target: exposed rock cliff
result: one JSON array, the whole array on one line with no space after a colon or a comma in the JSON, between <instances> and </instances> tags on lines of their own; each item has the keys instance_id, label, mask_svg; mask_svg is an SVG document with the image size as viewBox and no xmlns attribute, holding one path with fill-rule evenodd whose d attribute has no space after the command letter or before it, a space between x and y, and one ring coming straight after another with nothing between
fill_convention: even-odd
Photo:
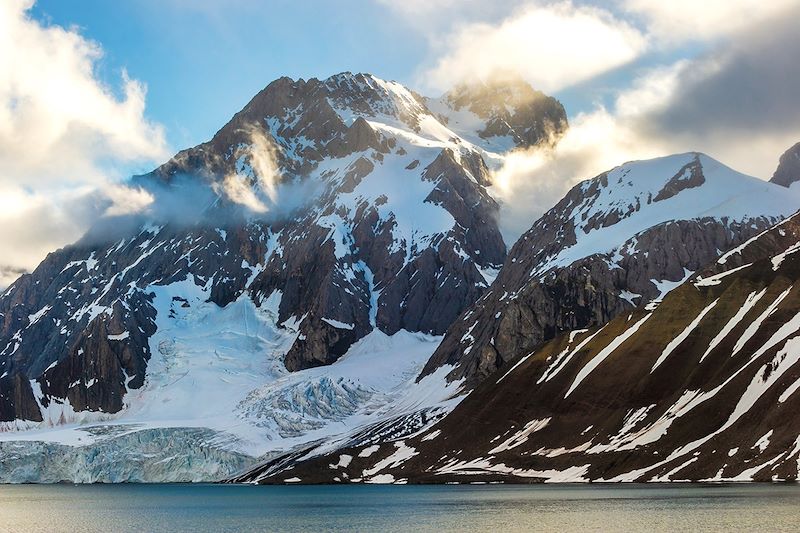
<instances>
[{"instance_id":1,"label":"exposed rock cliff","mask_svg":"<svg viewBox=\"0 0 800 533\"><path fill-rule=\"evenodd\" d=\"M797 143L785 152L781 157L777 168L770 181L775 184L787 187L791 186L795 181L800 181L800 143Z\"/></svg>"}]
</instances>

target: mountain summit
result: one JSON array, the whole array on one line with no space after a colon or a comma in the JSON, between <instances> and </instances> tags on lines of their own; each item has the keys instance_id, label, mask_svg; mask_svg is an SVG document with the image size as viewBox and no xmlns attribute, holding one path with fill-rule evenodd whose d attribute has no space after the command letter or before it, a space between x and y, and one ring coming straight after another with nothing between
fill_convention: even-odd
<instances>
[{"instance_id":1,"label":"mountain summit","mask_svg":"<svg viewBox=\"0 0 800 533\"><path fill-rule=\"evenodd\" d=\"M428 107L438 114L448 126L465 138L491 151L506 151L518 147L525 148L554 144L569 127L565 110L558 100L532 88L526 81L512 77L483 82L464 83L451 90L438 100L427 99Z\"/></svg>"},{"instance_id":2,"label":"mountain summit","mask_svg":"<svg viewBox=\"0 0 800 533\"><path fill-rule=\"evenodd\" d=\"M395 398L400 384L415 377L450 324L485 292L507 252L496 223L497 204L486 189L492 180L484 157L500 157L459 135L427 107L429 101L401 85L366 74L342 73L323 80L276 79L257 95L207 142L183 151L151 173L134 178L134 183L152 192L167 214L126 222L129 232L112 220L77 243L49 255L35 271L20 278L0 295L0 418L3 429L16 431L56 426L94 450L113 432L85 434L78 424L143 424L147 428L203 428L237 444L213 451L231 469L243 459L230 450L255 456L292 439L307 439L375 413ZM432 405L452 394L442 380L438 391L414 409ZM141 442L162 438L183 442L162 429L148 429ZM155 475L157 479L184 479L185 465ZM373 375L376 353L385 353L387 374ZM175 205L186 204L198 212L188 221L177 216ZM292 373L330 365L348 359L322 373ZM181 438L214 441L182 429ZM97 479L110 474L98 466Z\"/></svg>"}]
</instances>

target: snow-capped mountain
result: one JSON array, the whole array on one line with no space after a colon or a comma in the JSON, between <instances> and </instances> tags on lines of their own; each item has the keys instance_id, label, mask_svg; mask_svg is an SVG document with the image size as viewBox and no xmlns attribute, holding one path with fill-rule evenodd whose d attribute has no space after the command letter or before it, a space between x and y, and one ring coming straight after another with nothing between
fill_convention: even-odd
<instances>
[{"instance_id":1,"label":"snow-capped mountain","mask_svg":"<svg viewBox=\"0 0 800 533\"><path fill-rule=\"evenodd\" d=\"M449 378L475 384L518 355L530 353L558 333L600 325L621 314L662 298L668 291L715 258L797 210L800 196L779 186L738 173L703 154L690 153L625 164L575 186L556 206L542 216L515 244L491 289L453 324L422 375L428 374L445 365L456 365Z\"/></svg>"},{"instance_id":2,"label":"snow-capped mountain","mask_svg":"<svg viewBox=\"0 0 800 533\"><path fill-rule=\"evenodd\" d=\"M800 455L800 430L796 414L800 404L800 288L800 215L795 215L727 253L669 293L662 302L627 313L600 327L576 330L560 336L531 353L521 353L482 383L441 422L411 437L362 442L272 471L256 473L249 479L272 484L289 478L305 483L363 481L397 482L664 481L672 480L747 481L797 480Z\"/></svg>"},{"instance_id":3,"label":"snow-capped mountain","mask_svg":"<svg viewBox=\"0 0 800 533\"><path fill-rule=\"evenodd\" d=\"M799 192L742 175L699 153L628 163L577 186L518 241L508 255L496 223L497 204L490 194L491 170L512 147L550 146L568 126L562 105L519 81L459 87L439 99L424 98L399 84L364 74L343 73L324 80L277 79L258 94L207 143L183 151L154 171L131 180L156 199L146 213L103 220L78 243L50 254L34 272L23 276L0 295L0 456L0 481L201 481L236 476L237 480L269 479L299 459L362 446L357 460L344 453L332 470L379 460L356 479L382 481L384 465L398 466L416 453L403 443L415 439L436 440L429 428L449 415L470 390L469 403L517 357L533 353L561 332L572 331L569 344L589 339L580 331L625 315L636 316L701 268L796 210Z\"/></svg>"},{"instance_id":4,"label":"snow-capped mountain","mask_svg":"<svg viewBox=\"0 0 800 533\"><path fill-rule=\"evenodd\" d=\"M268 451L327 436L364 421L436 405L453 394L441 378L436 389L412 382L453 320L484 293L507 251L495 221L497 205L487 191L490 176L485 161L500 157L449 129L444 111L431 112L426 99L401 85L364 74L343 73L324 80L277 80L264 89L208 142L182 152L150 174L136 177L133 183L166 200L166 211L144 219L107 221L76 244L50 254L34 272L19 279L0 295L0 415L5 441L40 440L56 455L70 452L66 467L46 473L24 466L2 479L126 479L137 471L97 463L82 470L76 467L112 440L128 443L132 461L152 447L171 451L173 470L162 464L155 479L207 479ZM562 107L560 113L527 111L550 131L566 126ZM192 471L192 455L225 457ZM187 442L205 442L206 451L186 451L177 435L188 435ZM172 203L193 214L183 218ZM401 410L383 413L390 403ZM483 129L469 136L482 140ZM176 428L174 438L163 428ZM146 445L130 446L132 438Z\"/></svg>"}]
</instances>

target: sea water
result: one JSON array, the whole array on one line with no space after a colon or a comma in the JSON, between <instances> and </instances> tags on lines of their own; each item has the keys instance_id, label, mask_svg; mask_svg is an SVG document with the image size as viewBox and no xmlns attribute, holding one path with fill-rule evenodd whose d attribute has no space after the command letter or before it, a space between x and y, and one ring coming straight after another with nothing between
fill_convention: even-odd
<instances>
[{"instance_id":1,"label":"sea water","mask_svg":"<svg viewBox=\"0 0 800 533\"><path fill-rule=\"evenodd\" d=\"M791 484L555 485L323 486L171 485L0 485L0 531L41 532L136 532L189 531L193 532L256 531L484 531L795 531L800 530L800 486Z\"/></svg>"}]
</instances>

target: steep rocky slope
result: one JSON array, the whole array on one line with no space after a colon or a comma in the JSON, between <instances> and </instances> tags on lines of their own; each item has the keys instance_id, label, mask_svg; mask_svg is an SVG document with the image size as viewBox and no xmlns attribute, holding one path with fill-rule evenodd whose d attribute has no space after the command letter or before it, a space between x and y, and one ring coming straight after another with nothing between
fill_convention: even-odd
<instances>
[{"instance_id":1,"label":"steep rocky slope","mask_svg":"<svg viewBox=\"0 0 800 533\"><path fill-rule=\"evenodd\" d=\"M277 471L260 471L261 482L371 481L375 482L536 481L796 480L800 463L800 428L796 415L800 402L800 253L800 216L796 215L729 252L668 294L662 302L624 314L601 327L563 334L533 353L522 352L479 386L441 422L413 437L359 442L330 454L303 461Z\"/></svg>"},{"instance_id":2,"label":"steep rocky slope","mask_svg":"<svg viewBox=\"0 0 800 533\"><path fill-rule=\"evenodd\" d=\"M621 314L658 299L699 268L795 211L800 203L800 196L775 185L737 173L703 154L687 153L646 161L627 163L577 185L554 207L540 218L515 244L492 288L454 323L421 375L427 375L443 365L456 365L449 377L454 380L466 379L469 388L521 353L529 353L562 332L600 325Z\"/></svg>"}]
</instances>

